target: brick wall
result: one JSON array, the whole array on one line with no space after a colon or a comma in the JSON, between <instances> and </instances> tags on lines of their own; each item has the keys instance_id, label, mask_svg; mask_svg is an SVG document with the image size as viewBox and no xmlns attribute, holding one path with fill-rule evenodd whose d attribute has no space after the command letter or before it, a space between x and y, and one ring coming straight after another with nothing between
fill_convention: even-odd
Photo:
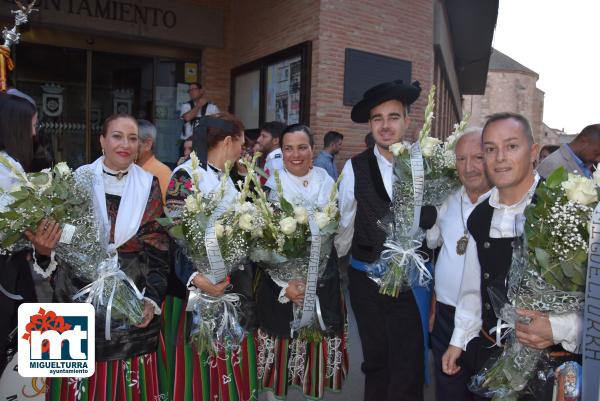
<instances>
[{"instance_id":1,"label":"brick wall","mask_svg":"<svg viewBox=\"0 0 600 401\"><path fill-rule=\"evenodd\" d=\"M350 116L351 107L343 106L344 54L346 47L408 60L412 62L412 79L420 81L425 95L432 83L433 59L433 2L418 0L322 0L320 10L320 44L318 49L320 62L317 71L313 71L313 79L318 82L318 91L312 93L312 107L316 109L316 118L310 122L317 134L322 135L329 130L337 130L345 135L344 147L338 158L339 163L364 149L364 136L369 130L368 124L356 124L351 121ZM412 123L408 129L413 132L417 132L422 124L425 96L422 96L412 109ZM316 141L321 147L322 141L320 136Z\"/></svg>"},{"instance_id":2,"label":"brick wall","mask_svg":"<svg viewBox=\"0 0 600 401\"><path fill-rule=\"evenodd\" d=\"M367 124L354 124L350 119L351 107L343 105L344 57L346 47L412 61L412 79L420 81L424 94L412 109L411 133L417 133L422 123L426 94L432 82L433 72L433 2L417 0L254 0L196 0L223 10L225 15L225 47L221 49L204 49L202 59L202 79L212 99L225 109L229 106L230 69L305 41L312 41L312 59L310 124L317 136L316 141L319 149L322 145L322 136L329 130L337 130L345 135L344 148L338 158L340 167L344 160L364 149L364 135L370 130Z\"/></svg>"}]
</instances>

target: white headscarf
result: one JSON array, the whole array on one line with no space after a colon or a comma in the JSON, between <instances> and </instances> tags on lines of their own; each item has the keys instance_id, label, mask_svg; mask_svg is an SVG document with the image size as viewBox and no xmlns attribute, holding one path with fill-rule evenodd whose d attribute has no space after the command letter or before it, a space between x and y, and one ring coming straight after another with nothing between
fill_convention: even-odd
<instances>
[{"instance_id":1,"label":"white headscarf","mask_svg":"<svg viewBox=\"0 0 600 401\"><path fill-rule=\"evenodd\" d=\"M124 244L136 234L140 226L146 207L152 186L153 176L138 166L133 164L124 178L126 181L121 198L116 220L114 236L114 247L117 248ZM110 230L111 226L107 211L103 175L104 155L91 164L80 167L76 172L91 171L94 177L93 183L94 207L98 217L105 228L106 235L110 235Z\"/></svg>"}]
</instances>

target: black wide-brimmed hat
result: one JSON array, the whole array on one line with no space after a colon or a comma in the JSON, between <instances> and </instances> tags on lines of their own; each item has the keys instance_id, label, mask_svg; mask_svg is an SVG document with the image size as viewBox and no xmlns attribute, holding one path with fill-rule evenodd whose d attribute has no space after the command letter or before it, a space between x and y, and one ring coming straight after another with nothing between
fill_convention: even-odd
<instances>
[{"instance_id":1,"label":"black wide-brimmed hat","mask_svg":"<svg viewBox=\"0 0 600 401\"><path fill-rule=\"evenodd\" d=\"M410 84L405 84L401 79L377 85L371 88L364 93L363 97L353 108L351 112L351 120L357 123L365 123L369 121L371 109L384 102L391 100L398 100L407 107L417 100L421 91L420 84L417 80Z\"/></svg>"}]
</instances>

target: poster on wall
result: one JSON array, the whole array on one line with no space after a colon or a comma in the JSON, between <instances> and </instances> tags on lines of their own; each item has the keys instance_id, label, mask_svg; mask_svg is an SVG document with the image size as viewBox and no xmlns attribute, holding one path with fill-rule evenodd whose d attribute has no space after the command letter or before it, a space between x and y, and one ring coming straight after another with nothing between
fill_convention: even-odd
<instances>
[{"instance_id":1,"label":"poster on wall","mask_svg":"<svg viewBox=\"0 0 600 401\"><path fill-rule=\"evenodd\" d=\"M267 73L267 94L265 120L270 121L276 120L288 124L298 123L300 120L300 89L301 83L300 81L301 57L295 57L268 66Z\"/></svg>"}]
</instances>

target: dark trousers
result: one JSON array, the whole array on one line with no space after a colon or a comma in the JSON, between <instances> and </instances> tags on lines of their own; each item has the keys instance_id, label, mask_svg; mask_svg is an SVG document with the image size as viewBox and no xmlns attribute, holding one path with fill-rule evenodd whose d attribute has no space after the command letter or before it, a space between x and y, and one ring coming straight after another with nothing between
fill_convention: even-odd
<instances>
[{"instance_id":1,"label":"dark trousers","mask_svg":"<svg viewBox=\"0 0 600 401\"><path fill-rule=\"evenodd\" d=\"M411 291L402 292L397 299L379 294L379 287L362 272L352 268L348 268L350 300L356 317L364 358L362 369L366 376L364 401L404 401L423 400L424 370L424 356L422 328L417 304Z\"/></svg>"},{"instance_id":2,"label":"dark trousers","mask_svg":"<svg viewBox=\"0 0 600 401\"><path fill-rule=\"evenodd\" d=\"M446 375L442 370L442 357L448 347L454 328L454 320L455 308L437 301L436 306L435 321L431 337L431 342L434 359L436 394L436 401L455 401L472 400L473 396L466 386L470 377L466 369L462 368L456 375Z\"/></svg>"}]
</instances>

